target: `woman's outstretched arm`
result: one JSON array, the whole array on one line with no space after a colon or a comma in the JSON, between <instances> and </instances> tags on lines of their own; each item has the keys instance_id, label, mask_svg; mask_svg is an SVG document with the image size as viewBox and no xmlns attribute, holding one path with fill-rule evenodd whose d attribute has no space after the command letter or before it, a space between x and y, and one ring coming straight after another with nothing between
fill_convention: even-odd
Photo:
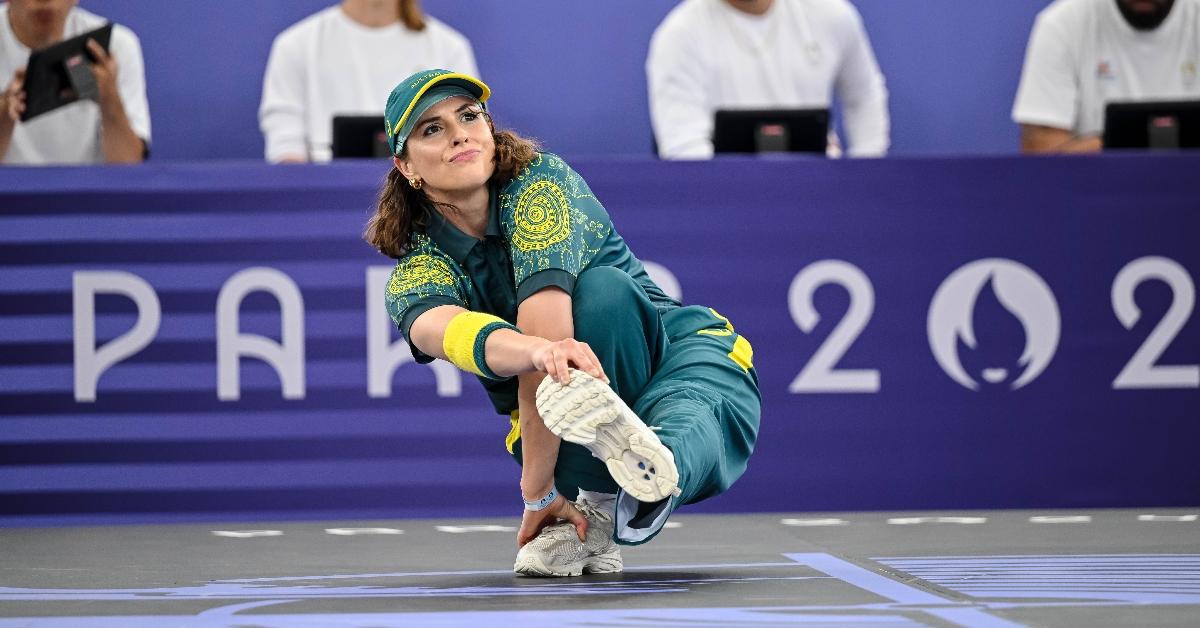
<instances>
[{"instance_id":1,"label":"woman's outstretched arm","mask_svg":"<svg viewBox=\"0 0 1200 628\"><path fill-rule=\"evenodd\" d=\"M532 296L523 303L521 311L528 320L523 321L519 312L518 322L521 332L510 329L499 329L487 335L484 354L485 363L492 373L502 377L538 372L549 375L559 381L569 381L568 367L579 369L601 379L606 379L598 359L586 344L575 341L572 337L570 298L565 292L555 289L547 289ZM469 310L453 305L445 305L430 309L414 320L409 331L410 340L416 347L429 356L452 361L447 354L446 334L454 319ZM549 321L563 320L567 325L564 339L555 329L558 325Z\"/></svg>"}]
</instances>

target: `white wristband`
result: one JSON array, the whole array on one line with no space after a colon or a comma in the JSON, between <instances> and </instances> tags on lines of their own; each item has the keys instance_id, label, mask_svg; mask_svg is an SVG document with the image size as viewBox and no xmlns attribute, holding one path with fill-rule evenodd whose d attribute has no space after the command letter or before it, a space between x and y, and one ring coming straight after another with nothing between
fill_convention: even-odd
<instances>
[{"instance_id":1,"label":"white wristband","mask_svg":"<svg viewBox=\"0 0 1200 628\"><path fill-rule=\"evenodd\" d=\"M524 501L524 506L526 511L539 511L544 509L550 505L559 495L555 487L552 487L547 495L536 501L532 502L528 501Z\"/></svg>"}]
</instances>

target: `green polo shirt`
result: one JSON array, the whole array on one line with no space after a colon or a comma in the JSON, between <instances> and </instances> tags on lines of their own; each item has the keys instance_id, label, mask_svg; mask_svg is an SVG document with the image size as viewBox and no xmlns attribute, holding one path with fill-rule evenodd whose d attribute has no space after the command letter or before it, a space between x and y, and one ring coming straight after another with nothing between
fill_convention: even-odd
<instances>
[{"instance_id":1,"label":"green polo shirt","mask_svg":"<svg viewBox=\"0 0 1200 628\"><path fill-rule=\"evenodd\" d=\"M613 266L626 272L638 282L661 313L680 306L655 284L612 225L609 216L583 179L558 156L543 152L510 182L491 188L488 225L483 240L464 234L435 211L424 234L415 235L412 250L398 261L386 288L386 304L392 319L407 339L413 321L427 310L443 305L456 305L469 310L489 313L515 324L517 306L540 289L556 286L573 295L576 279L583 271L596 266ZM497 412L507 415L517 408L516 379L492 380L481 379ZM433 360L410 343L411 352L420 364Z\"/></svg>"}]
</instances>

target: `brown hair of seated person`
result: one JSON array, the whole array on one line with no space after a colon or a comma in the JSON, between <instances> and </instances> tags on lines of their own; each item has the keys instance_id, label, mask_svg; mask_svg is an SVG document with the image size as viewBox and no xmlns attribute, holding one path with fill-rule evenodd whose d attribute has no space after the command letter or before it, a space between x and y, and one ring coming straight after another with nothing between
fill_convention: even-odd
<instances>
[{"instance_id":1,"label":"brown hair of seated person","mask_svg":"<svg viewBox=\"0 0 1200 628\"><path fill-rule=\"evenodd\" d=\"M397 0L400 19L409 30L416 31L423 31L426 25L423 10L418 0Z\"/></svg>"}]
</instances>

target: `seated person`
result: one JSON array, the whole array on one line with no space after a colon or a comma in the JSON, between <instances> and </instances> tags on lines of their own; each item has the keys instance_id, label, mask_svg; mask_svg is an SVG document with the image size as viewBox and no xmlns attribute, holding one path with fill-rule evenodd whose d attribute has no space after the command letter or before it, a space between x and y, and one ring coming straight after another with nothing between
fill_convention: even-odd
<instances>
[{"instance_id":1,"label":"seated person","mask_svg":"<svg viewBox=\"0 0 1200 628\"><path fill-rule=\"evenodd\" d=\"M667 159L705 159L713 157L712 137L715 111L722 109L783 109L830 108L835 94L840 102L851 156L883 156L889 147L888 93L859 14L847 0L683 0L665 19L653 34L646 66L652 125L660 156Z\"/></svg>"},{"instance_id":2,"label":"seated person","mask_svg":"<svg viewBox=\"0 0 1200 628\"><path fill-rule=\"evenodd\" d=\"M338 115L380 114L379 105L388 96L387 87L418 70L429 67L442 67L472 75L478 74L472 48L466 38L442 22L423 13L418 0L344 0L338 5L329 7L298 22L277 36L272 46L264 78L259 120L265 140L265 156L268 162L328 162L332 157L332 119Z\"/></svg>"},{"instance_id":3,"label":"seated person","mask_svg":"<svg viewBox=\"0 0 1200 628\"><path fill-rule=\"evenodd\" d=\"M1056 0L1039 14L1031 35L1012 117L1021 127L1021 150L1027 153L1101 151L1106 105L1113 101L1200 100L1200 0Z\"/></svg>"},{"instance_id":4,"label":"seated person","mask_svg":"<svg viewBox=\"0 0 1200 628\"><path fill-rule=\"evenodd\" d=\"M31 52L98 28L107 23L105 19L75 6L75 0L10 0L0 7L0 76L7 86L0 97L0 161L9 165L135 163L145 160L150 139L150 120L146 95L143 59L139 41L131 30L121 25L114 25L108 53L96 42L89 43L89 51L98 60L91 65L99 93L97 101L81 100L25 122L19 120L25 109L26 94L22 91L25 69Z\"/></svg>"}]
</instances>

